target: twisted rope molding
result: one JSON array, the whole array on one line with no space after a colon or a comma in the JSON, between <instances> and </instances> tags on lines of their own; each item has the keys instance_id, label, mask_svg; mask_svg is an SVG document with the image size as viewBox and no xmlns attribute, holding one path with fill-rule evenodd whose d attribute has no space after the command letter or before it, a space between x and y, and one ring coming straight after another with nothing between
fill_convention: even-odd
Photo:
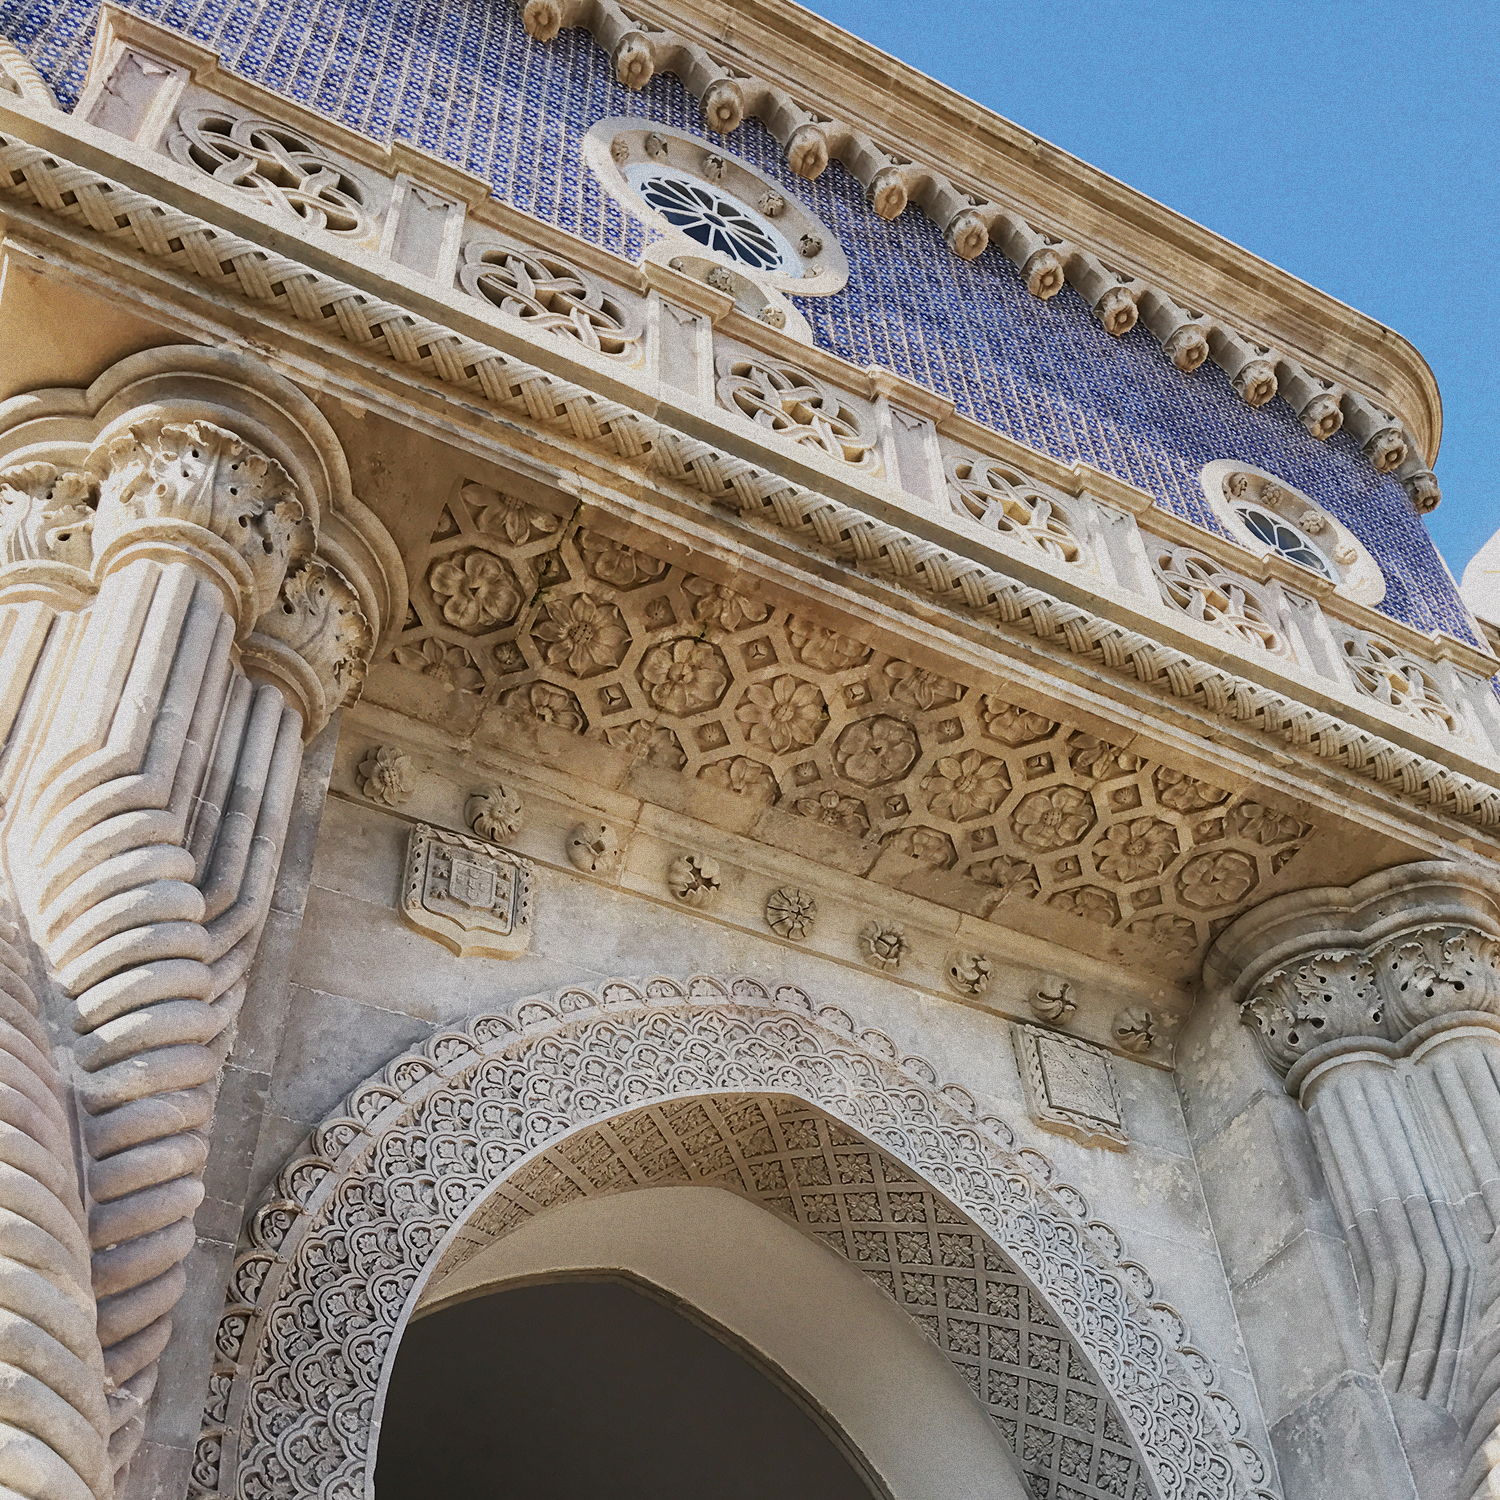
<instances>
[{"instance_id":1,"label":"twisted rope molding","mask_svg":"<svg viewBox=\"0 0 1500 1500\"><path fill-rule=\"evenodd\" d=\"M753 114L784 149L789 170L812 181L837 159L861 185L874 212L887 221L898 217L912 201L921 206L956 255L971 261L993 244L1019 269L1032 296L1047 301L1068 282L1077 289L1107 332L1120 339L1142 320L1178 369L1189 374L1211 358L1223 369L1241 398L1257 409L1281 394L1313 437L1324 441L1347 424L1377 473L1395 472L1419 513L1431 512L1442 499L1437 479L1423 461L1417 441L1387 411L1203 313L1185 309L1159 289L1107 265L1090 251L1030 224L1019 214L970 192L930 165L898 157L848 121L832 120L796 101L786 89L725 65L697 44L671 30L631 18L615 0L517 0L528 35L535 41L551 42L563 28L583 28L609 56L618 83L638 92L658 73L672 72L700 103L704 126L716 134L730 134Z\"/></svg>"},{"instance_id":2,"label":"twisted rope molding","mask_svg":"<svg viewBox=\"0 0 1500 1500\"><path fill-rule=\"evenodd\" d=\"M0 37L0 93L14 92L33 103L55 110L60 107L50 87L23 53L4 37Z\"/></svg>"},{"instance_id":3,"label":"twisted rope molding","mask_svg":"<svg viewBox=\"0 0 1500 1500\"><path fill-rule=\"evenodd\" d=\"M1500 825L1500 789L1449 770L1427 757L1087 611L815 493L701 441L677 434L623 405L254 244L0 132L0 189L119 245L341 339L363 353L386 359L541 424L565 426L572 438L628 461L645 459L655 472L683 481L715 499L733 498L741 509L783 529L808 535L839 557L857 560L952 607L1013 627L1193 703L1215 716L1260 730L1333 762L1417 804L1484 827Z\"/></svg>"},{"instance_id":4,"label":"twisted rope molding","mask_svg":"<svg viewBox=\"0 0 1500 1500\"><path fill-rule=\"evenodd\" d=\"M1186 1327L1108 1226L1089 1218L1087 1202L998 1119L978 1117L973 1098L877 1030L859 1031L845 1012L815 1004L796 986L697 976L687 980L617 981L518 1002L511 1015L480 1015L462 1031L440 1031L363 1084L311 1135L311 1152L287 1163L269 1200L252 1216L230 1279L193 1471L195 1493L258 1500L284 1493L319 1493L333 1500L365 1496L380 1384L407 1315L457 1227L524 1163L576 1130L654 1102L721 1092L790 1094L850 1126L939 1192L1031 1280L1109 1390L1162 1500L1271 1500L1268 1472L1206 1358L1188 1343Z\"/></svg>"}]
</instances>

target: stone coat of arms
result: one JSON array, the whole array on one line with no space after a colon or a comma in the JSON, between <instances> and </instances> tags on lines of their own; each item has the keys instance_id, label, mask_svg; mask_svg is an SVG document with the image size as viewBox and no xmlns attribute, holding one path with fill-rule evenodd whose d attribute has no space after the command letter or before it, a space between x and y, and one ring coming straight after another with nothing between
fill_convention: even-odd
<instances>
[{"instance_id":1,"label":"stone coat of arms","mask_svg":"<svg viewBox=\"0 0 1500 1500\"><path fill-rule=\"evenodd\" d=\"M530 862L496 845L417 824L410 835L402 902L403 916L413 926L460 956L517 957L529 949L534 869Z\"/></svg>"}]
</instances>

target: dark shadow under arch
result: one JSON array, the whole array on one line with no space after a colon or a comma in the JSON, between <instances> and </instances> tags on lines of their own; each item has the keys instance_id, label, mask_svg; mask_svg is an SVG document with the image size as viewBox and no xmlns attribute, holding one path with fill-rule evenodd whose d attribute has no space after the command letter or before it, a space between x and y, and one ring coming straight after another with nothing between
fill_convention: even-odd
<instances>
[{"instance_id":1,"label":"dark shadow under arch","mask_svg":"<svg viewBox=\"0 0 1500 1500\"><path fill-rule=\"evenodd\" d=\"M513 1500L809 1500L870 1500L878 1493L816 1417L774 1376L692 1314L631 1276L571 1276L509 1288L438 1309L408 1326L393 1368L379 1435L375 1487L377 1500L409 1500L447 1494Z\"/></svg>"}]
</instances>

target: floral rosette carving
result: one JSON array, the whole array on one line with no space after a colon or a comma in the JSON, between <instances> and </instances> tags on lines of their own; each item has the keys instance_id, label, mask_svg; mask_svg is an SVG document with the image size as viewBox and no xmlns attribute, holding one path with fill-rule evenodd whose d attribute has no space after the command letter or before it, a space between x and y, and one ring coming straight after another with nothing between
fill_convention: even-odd
<instances>
[{"instance_id":1,"label":"floral rosette carving","mask_svg":"<svg viewBox=\"0 0 1500 1500\"><path fill-rule=\"evenodd\" d=\"M575 676L587 677L618 666L630 645L630 634L618 609L613 604L597 601L585 593L552 601L532 633L549 665L563 667Z\"/></svg>"},{"instance_id":2,"label":"floral rosette carving","mask_svg":"<svg viewBox=\"0 0 1500 1500\"><path fill-rule=\"evenodd\" d=\"M736 709L735 716L750 743L764 750L779 754L812 745L828 716L824 699L816 685L785 675L769 683L752 684Z\"/></svg>"},{"instance_id":3,"label":"floral rosette carving","mask_svg":"<svg viewBox=\"0 0 1500 1500\"><path fill-rule=\"evenodd\" d=\"M255 450L232 432L206 421L186 423L141 422L109 439L90 456L89 467L99 478L99 501L93 528L94 556L103 567L130 541L185 540L219 568L238 601L239 624L245 629L273 605L287 568L311 550L311 527L304 523L304 509L290 477L279 463Z\"/></svg>"},{"instance_id":4,"label":"floral rosette carving","mask_svg":"<svg viewBox=\"0 0 1500 1500\"><path fill-rule=\"evenodd\" d=\"M653 647L643 658L640 671L641 680L653 705L665 712L681 717L707 710L717 705L729 686L730 674L719 651L709 642L686 638Z\"/></svg>"},{"instance_id":5,"label":"floral rosette carving","mask_svg":"<svg viewBox=\"0 0 1500 1500\"><path fill-rule=\"evenodd\" d=\"M1092 800L1086 792L1072 786L1061 786L1031 793L1019 803L1011 819L1014 833L1029 849L1044 852L1074 844L1093 826L1095 818Z\"/></svg>"},{"instance_id":6,"label":"floral rosette carving","mask_svg":"<svg viewBox=\"0 0 1500 1500\"><path fill-rule=\"evenodd\" d=\"M448 625L469 634L480 634L512 621L520 610L524 597L516 577L506 562L487 550L477 548L451 555L436 561L429 570L426 582Z\"/></svg>"},{"instance_id":7,"label":"floral rosette carving","mask_svg":"<svg viewBox=\"0 0 1500 1500\"><path fill-rule=\"evenodd\" d=\"M917 760L921 750L915 731L905 722L888 715L879 715L848 726L839 737L835 749L835 759L841 774L849 780L866 787L882 785L903 776Z\"/></svg>"}]
</instances>

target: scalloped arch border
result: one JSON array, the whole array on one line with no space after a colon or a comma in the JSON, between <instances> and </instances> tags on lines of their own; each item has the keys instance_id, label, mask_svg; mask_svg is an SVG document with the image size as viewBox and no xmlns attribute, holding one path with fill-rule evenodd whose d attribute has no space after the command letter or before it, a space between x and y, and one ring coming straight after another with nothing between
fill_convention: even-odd
<instances>
[{"instance_id":1,"label":"scalloped arch border","mask_svg":"<svg viewBox=\"0 0 1500 1500\"><path fill-rule=\"evenodd\" d=\"M463 1031L441 1030L355 1089L282 1171L271 1199L252 1216L230 1278L191 1481L197 1495L259 1495L240 1484L247 1470L284 1474L296 1492L364 1500L374 1481L367 1463L381 1377L406 1319L456 1230L501 1181L563 1137L640 1106L719 1090L792 1094L869 1138L944 1197L1021 1270L1092 1365L1134 1438L1155 1493L1164 1500L1273 1500L1266 1464L1241 1435L1244 1424L1174 1309L1158 1300L1145 1268L1125 1258L1118 1234L1090 1216L1082 1194L1056 1178L1048 1157L1017 1142L1003 1120L979 1116L973 1097L955 1084L940 1084L933 1066L833 1007L818 1007L797 985L701 976L617 981L519 1000L510 1014L479 1015ZM437 1232L395 1212L402 1260L376 1294L355 1269L309 1296L298 1280L325 1256L318 1236L342 1201L371 1200L370 1185L421 1155L421 1115L442 1096L464 1097L485 1067L502 1067L516 1106L510 1129L515 1153L464 1185L461 1198L431 1212ZM261 1392L295 1390L310 1364L323 1381L347 1387L319 1431L321 1449L296 1426L259 1441L246 1430L247 1410ZM655 1048L655 1066L614 1071L597 1055L563 1105L543 1084L570 1044L619 1038L632 1028ZM364 1302L368 1324L347 1335L328 1330L335 1313ZM743 1047L714 1050L709 1034L736 1031Z\"/></svg>"}]
</instances>

